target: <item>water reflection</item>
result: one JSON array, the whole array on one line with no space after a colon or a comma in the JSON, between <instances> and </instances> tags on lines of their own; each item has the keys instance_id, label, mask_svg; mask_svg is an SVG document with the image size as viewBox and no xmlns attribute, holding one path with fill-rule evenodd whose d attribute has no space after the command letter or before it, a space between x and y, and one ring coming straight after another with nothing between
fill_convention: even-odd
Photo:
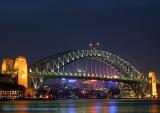
<instances>
[{"instance_id":1,"label":"water reflection","mask_svg":"<svg viewBox=\"0 0 160 113\"><path fill-rule=\"evenodd\" d=\"M71 104L69 103L67 107L68 108L68 112L66 113L76 113L75 110L75 104Z\"/></svg>"},{"instance_id":2,"label":"water reflection","mask_svg":"<svg viewBox=\"0 0 160 113\"><path fill-rule=\"evenodd\" d=\"M26 103L22 101L22 102L19 103L21 104L15 104L14 108L19 108L19 111L18 109L16 113L27 113L28 107L28 103Z\"/></svg>"},{"instance_id":3,"label":"water reflection","mask_svg":"<svg viewBox=\"0 0 160 113\"><path fill-rule=\"evenodd\" d=\"M114 102L110 104L109 107L109 112L107 113L117 113L117 106L115 102Z\"/></svg>"},{"instance_id":4,"label":"water reflection","mask_svg":"<svg viewBox=\"0 0 160 113\"><path fill-rule=\"evenodd\" d=\"M154 113L158 113L158 106L156 105L152 105L151 108L151 112Z\"/></svg>"},{"instance_id":5,"label":"water reflection","mask_svg":"<svg viewBox=\"0 0 160 113\"><path fill-rule=\"evenodd\" d=\"M159 113L160 109L160 106L158 106L158 102L154 100L153 102L152 100L152 104L150 108L152 113Z\"/></svg>"},{"instance_id":6,"label":"water reflection","mask_svg":"<svg viewBox=\"0 0 160 113\"><path fill-rule=\"evenodd\" d=\"M61 113L145 113L160 113L160 103L157 101L154 102L150 101L142 101L124 100L72 100L64 101L66 100L61 100L59 101L15 101L1 102L0 104L1 110L0 108L0 113L54 113L52 112Z\"/></svg>"},{"instance_id":7,"label":"water reflection","mask_svg":"<svg viewBox=\"0 0 160 113\"><path fill-rule=\"evenodd\" d=\"M90 108L89 112L90 110L90 113L97 113L96 106L94 104L93 106L90 106L89 110Z\"/></svg>"}]
</instances>

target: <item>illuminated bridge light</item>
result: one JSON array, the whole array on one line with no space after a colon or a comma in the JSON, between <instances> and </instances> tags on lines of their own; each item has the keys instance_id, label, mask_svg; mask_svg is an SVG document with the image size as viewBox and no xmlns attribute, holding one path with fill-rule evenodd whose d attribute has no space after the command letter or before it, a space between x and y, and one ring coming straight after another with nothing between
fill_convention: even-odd
<instances>
[{"instance_id":1,"label":"illuminated bridge light","mask_svg":"<svg viewBox=\"0 0 160 113\"><path fill-rule=\"evenodd\" d=\"M52 73L54 73L54 70L51 70Z\"/></svg>"},{"instance_id":2,"label":"illuminated bridge light","mask_svg":"<svg viewBox=\"0 0 160 113\"><path fill-rule=\"evenodd\" d=\"M70 76L74 75L71 73L70 73L69 72Z\"/></svg>"},{"instance_id":3,"label":"illuminated bridge light","mask_svg":"<svg viewBox=\"0 0 160 113\"><path fill-rule=\"evenodd\" d=\"M77 76L77 73L74 73L75 76Z\"/></svg>"},{"instance_id":4,"label":"illuminated bridge light","mask_svg":"<svg viewBox=\"0 0 160 113\"><path fill-rule=\"evenodd\" d=\"M85 72L83 75L84 76L86 76Z\"/></svg>"},{"instance_id":5,"label":"illuminated bridge light","mask_svg":"<svg viewBox=\"0 0 160 113\"><path fill-rule=\"evenodd\" d=\"M29 69L29 72L32 73L32 71L33 70Z\"/></svg>"},{"instance_id":6,"label":"illuminated bridge light","mask_svg":"<svg viewBox=\"0 0 160 113\"><path fill-rule=\"evenodd\" d=\"M61 73L60 71L60 75L63 75L62 71Z\"/></svg>"},{"instance_id":7,"label":"illuminated bridge light","mask_svg":"<svg viewBox=\"0 0 160 113\"><path fill-rule=\"evenodd\" d=\"M66 77L68 74L69 73L65 73Z\"/></svg>"},{"instance_id":8,"label":"illuminated bridge light","mask_svg":"<svg viewBox=\"0 0 160 113\"><path fill-rule=\"evenodd\" d=\"M55 72L55 75L57 75L59 74Z\"/></svg>"},{"instance_id":9,"label":"illuminated bridge light","mask_svg":"<svg viewBox=\"0 0 160 113\"><path fill-rule=\"evenodd\" d=\"M81 70L77 70L79 73L83 71Z\"/></svg>"},{"instance_id":10,"label":"illuminated bridge light","mask_svg":"<svg viewBox=\"0 0 160 113\"><path fill-rule=\"evenodd\" d=\"M101 55L102 54L98 54L99 58Z\"/></svg>"},{"instance_id":11,"label":"illuminated bridge light","mask_svg":"<svg viewBox=\"0 0 160 113\"><path fill-rule=\"evenodd\" d=\"M18 71L15 71L17 72L13 72L16 74L18 74Z\"/></svg>"},{"instance_id":12,"label":"illuminated bridge light","mask_svg":"<svg viewBox=\"0 0 160 113\"><path fill-rule=\"evenodd\" d=\"M88 78L90 75L91 74L88 74Z\"/></svg>"}]
</instances>

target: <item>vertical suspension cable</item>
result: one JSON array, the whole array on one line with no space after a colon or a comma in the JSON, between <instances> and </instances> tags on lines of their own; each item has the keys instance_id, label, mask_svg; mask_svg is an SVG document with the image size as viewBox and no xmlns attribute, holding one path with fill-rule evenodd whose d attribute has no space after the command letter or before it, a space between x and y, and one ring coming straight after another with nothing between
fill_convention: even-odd
<instances>
[{"instance_id":1,"label":"vertical suspension cable","mask_svg":"<svg viewBox=\"0 0 160 113\"><path fill-rule=\"evenodd\" d=\"M107 77L107 64L105 62L105 74Z\"/></svg>"},{"instance_id":2,"label":"vertical suspension cable","mask_svg":"<svg viewBox=\"0 0 160 113\"><path fill-rule=\"evenodd\" d=\"M72 66L73 70L72 68L73 72L74 75L74 69L75 67L74 62L73 60Z\"/></svg>"},{"instance_id":3,"label":"vertical suspension cable","mask_svg":"<svg viewBox=\"0 0 160 113\"><path fill-rule=\"evenodd\" d=\"M103 75L105 75L105 69L104 66L105 68L105 63L103 63Z\"/></svg>"},{"instance_id":4,"label":"vertical suspension cable","mask_svg":"<svg viewBox=\"0 0 160 113\"><path fill-rule=\"evenodd\" d=\"M102 61L102 76L104 76L104 63Z\"/></svg>"},{"instance_id":5,"label":"vertical suspension cable","mask_svg":"<svg viewBox=\"0 0 160 113\"><path fill-rule=\"evenodd\" d=\"M94 66L95 71L95 75L97 75L96 68L97 70L97 64L96 66L97 60L95 60L95 68Z\"/></svg>"},{"instance_id":6,"label":"vertical suspension cable","mask_svg":"<svg viewBox=\"0 0 160 113\"><path fill-rule=\"evenodd\" d=\"M97 73L99 76L99 60L97 63Z\"/></svg>"},{"instance_id":7,"label":"vertical suspension cable","mask_svg":"<svg viewBox=\"0 0 160 113\"><path fill-rule=\"evenodd\" d=\"M77 62L76 65L76 73L79 69L79 66Z\"/></svg>"},{"instance_id":8,"label":"vertical suspension cable","mask_svg":"<svg viewBox=\"0 0 160 113\"><path fill-rule=\"evenodd\" d=\"M87 65L88 67L87 62L85 59L85 67L86 65L85 70L85 74L87 74L88 70Z\"/></svg>"},{"instance_id":9,"label":"vertical suspension cable","mask_svg":"<svg viewBox=\"0 0 160 113\"><path fill-rule=\"evenodd\" d=\"M62 73L64 73L65 69L64 68L64 64L62 68Z\"/></svg>"},{"instance_id":10,"label":"vertical suspension cable","mask_svg":"<svg viewBox=\"0 0 160 113\"><path fill-rule=\"evenodd\" d=\"M92 73L92 59L90 57L90 76Z\"/></svg>"},{"instance_id":11,"label":"vertical suspension cable","mask_svg":"<svg viewBox=\"0 0 160 113\"><path fill-rule=\"evenodd\" d=\"M110 76L110 65L108 65L108 76Z\"/></svg>"}]
</instances>

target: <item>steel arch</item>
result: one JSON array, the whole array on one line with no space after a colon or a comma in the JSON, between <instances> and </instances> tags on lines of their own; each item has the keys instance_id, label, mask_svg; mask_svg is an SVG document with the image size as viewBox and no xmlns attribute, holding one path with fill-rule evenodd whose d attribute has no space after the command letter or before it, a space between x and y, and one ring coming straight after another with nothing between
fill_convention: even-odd
<instances>
[{"instance_id":1,"label":"steel arch","mask_svg":"<svg viewBox=\"0 0 160 113\"><path fill-rule=\"evenodd\" d=\"M88 57L95 58L100 60L110 65L119 71L121 77L128 77L132 79L134 78L135 79L138 81L142 81L146 80L137 69L126 61L119 57L109 52L101 50L93 49L86 49L82 50L77 50L65 52L58 54L54 55L39 61L33 64L29 67L30 69L30 73L42 74L46 73L59 72L61 68L69 63L76 61L76 60Z\"/></svg>"}]
</instances>

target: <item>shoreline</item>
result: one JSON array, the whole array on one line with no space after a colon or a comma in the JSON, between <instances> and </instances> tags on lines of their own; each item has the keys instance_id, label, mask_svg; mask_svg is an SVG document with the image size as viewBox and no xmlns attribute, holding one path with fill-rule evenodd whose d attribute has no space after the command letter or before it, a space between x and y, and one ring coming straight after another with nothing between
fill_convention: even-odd
<instances>
[{"instance_id":1,"label":"shoreline","mask_svg":"<svg viewBox=\"0 0 160 113\"><path fill-rule=\"evenodd\" d=\"M160 101L159 97L158 99L148 99L140 98L142 99L138 98L123 98L115 99L111 99L105 98L107 99L97 98L89 98L85 99L87 98L73 99L31 99L27 98L29 99L25 98L23 99L0 99L0 101L14 101L12 100L19 101L23 101L27 100L32 101L42 101L40 100L49 101L57 101L62 100L66 101L71 100L135 100L139 101L137 100L141 101L145 100L143 101L152 101L150 100L155 101Z\"/></svg>"}]
</instances>

